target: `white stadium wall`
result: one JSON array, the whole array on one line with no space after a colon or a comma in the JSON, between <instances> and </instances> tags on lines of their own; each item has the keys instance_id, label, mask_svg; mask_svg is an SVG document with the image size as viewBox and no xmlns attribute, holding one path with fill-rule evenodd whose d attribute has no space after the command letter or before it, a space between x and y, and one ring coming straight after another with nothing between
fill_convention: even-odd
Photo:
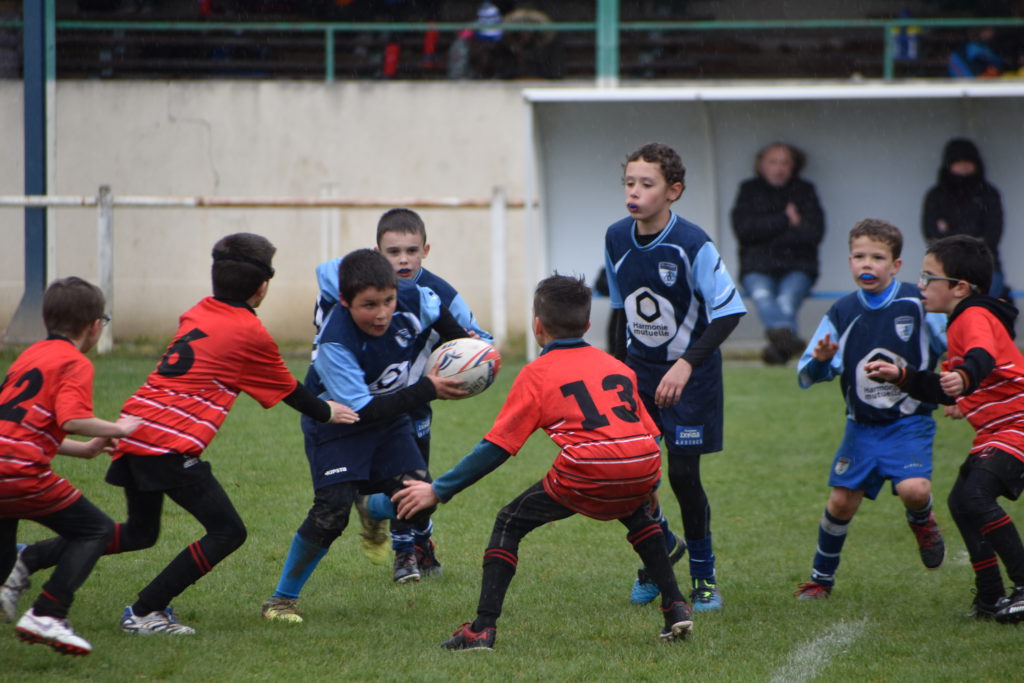
<instances>
[{"instance_id":1,"label":"white stadium wall","mask_svg":"<svg viewBox=\"0 0 1024 683\"><path fill-rule=\"evenodd\" d=\"M852 283L846 262L848 230L862 217L886 218L901 228L905 238L902 279L916 281L925 248L920 228L922 200L927 189L935 182L945 141L954 136L969 136L980 146L989 180L1002 191L1006 221L1001 251L1009 283L1018 291L1024 289L1024 261L1013 256L1024 254L1024 197L1017 185L1024 176L1024 85L1012 82L969 86L939 85L888 86L884 85L668 88L604 90L527 90L537 157L531 162L539 181L544 231L537 247L541 266L595 276L603 261L603 233L606 226L626 214L620 179L625 154L647 141L664 141L680 151L687 169L686 190L675 210L706 229L715 240L733 276L738 279L738 256L729 216L739 183L752 175L754 154L764 144L781 139L803 148L809 159L803 176L816 185L826 216L826 236L821 248L821 275L814 288L819 292L850 292ZM829 299L809 299L801 314L801 331L810 335L830 303ZM734 344L754 344L762 331L753 309L729 341ZM597 344L603 341L606 300L597 302L590 338Z\"/></svg>"},{"instance_id":2,"label":"white stadium wall","mask_svg":"<svg viewBox=\"0 0 1024 683\"><path fill-rule=\"evenodd\" d=\"M57 88L56 182L50 194L95 196L99 185L110 185L115 195L318 197L330 186L337 197L359 200L406 198L491 198L493 186L503 186L509 198L523 197L522 86L505 83L445 84L400 83L59 81ZM210 247L222 235L243 230L265 234L278 248L270 295L259 312L278 339L309 342L316 289L313 269L322 259L374 244L375 226L382 209L331 211L260 209L116 209L114 213L114 330L117 338L165 339L175 330L178 314L209 291ZM489 211L422 209L432 250L425 264L449 280L466 298L485 327L491 327ZM55 239L57 276L76 274L97 281L97 215L95 209L51 209L51 236ZM23 286L23 213L21 208L0 208L0 329L6 328L21 298ZM22 83L3 80L0 84L0 125L9 132L8 152L0 161L0 194L23 194ZM507 269L511 294L508 303L514 341L521 345L523 310L522 209L508 212ZM322 248L321 227L330 217L330 248Z\"/></svg>"},{"instance_id":3,"label":"white stadium wall","mask_svg":"<svg viewBox=\"0 0 1024 683\"><path fill-rule=\"evenodd\" d=\"M816 184L828 219L818 291L849 290L845 237L853 222L868 215L892 220L906 232L904 279L914 279L924 250L919 228L921 197L936 175L942 146L949 137L966 134L979 142L990 178L1002 191L1007 216L1003 252L1010 284L1024 290L1024 266L1012 255L1024 253L1024 198L1015 187L1024 170L1024 88L1012 84L1010 96L963 95L913 85L901 93L878 85L849 86L839 95L808 94L809 87L750 88L644 89L537 88L537 83L400 83L59 81L57 88L56 180L50 194L93 196L104 183L117 195L316 197L328 190L345 199L489 197L494 186L504 186L509 197L539 199L542 211L529 231L524 210L510 210L506 259L509 338L525 338L530 290L538 276L552 268L594 276L601 265L604 227L624 214L619 169L626 152L645 142L659 139L680 149L688 169L687 190L676 209L711 232L732 272L738 265L728 217L738 183L751 174L754 151L766 142L782 138L807 150L806 177ZM279 248L271 294L260 313L277 338L307 341L315 286L311 271L321 259L372 244L378 210L119 209L114 213L115 332L118 338L164 339L174 330L177 314L208 292L209 249L219 236L246 230L267 235ZM426 263L461 290L485 326L492 326L488 210L423 210L433 250ZM56 209L50 212L57 274L97 278L96 212L92 209ZM11 320L23 288L23 210L3 207L0 211L0 330ZM22 194L22 83L0 80L0 120L12 141L0 163L0 194ZM829 302L814 299L805 306L801 328L809 333ZM760 327L751 313L731 343L754 343ZM593 338L601 342L605 302L597 302Z\"/></svg>"}]
</instances>

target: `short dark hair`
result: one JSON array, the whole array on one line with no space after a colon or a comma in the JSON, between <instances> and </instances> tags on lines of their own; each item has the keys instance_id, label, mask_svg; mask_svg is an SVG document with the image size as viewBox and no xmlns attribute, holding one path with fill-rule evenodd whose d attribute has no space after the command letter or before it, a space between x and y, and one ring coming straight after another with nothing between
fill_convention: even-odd
<instances>
[{"instance_id":1,"label":"short dark hair","mask_svg":"<svg viewBox=\"0 0 1024 683\"><path fill-rule=\"evenodd\" d=\"M965 235L954 235L936 240L928 246L926 253L932 255L942 266L947 277L965 281L974 286L982 293L989 293L994 267L992 253L982 239Z\"/></svg>"},{"instance_id":2,"label":"short dark hair","mask_svg":"<svg viewBox=\"0 0 1024 683\"><path fill-rule=\"evenodd\" d=\"M342 260L339 266L339 297L349 304L362 291L371 288L382 290L397 289L398 279L393 267L387 259L380 252L370 249L358 249L347 254Z\"/></svg>"},{"instance_id":3,"label":"short dark hair","mask_svg":"<svg viewBox=\"0 0 1024 683\"><path fill-rule=\"evenodd\" d=\"M222 238L213 246L212 253L213 261L211 271L214 297L232 301L245 301L255 294L263 283L273 277L274 270L271 264L277 248L268 240L262 236L251 233L235 233Z\"/></svg>"},{"instance_id":4,"label":"short dark hair","mask_svg":"<svg viewBox=\"0 0 1024 683\"><path fill-rule=\"evenodd\" d=\"M755 174L760 175L760 164L763 158L771 149L780 148L787 150L793 162L792 177L798 177L806 165L806 154L799 148L794 145L779 141L775 141L761 148L756 155L754 170Z\"/></svg>"},{"instance_id":5,"label":"short dark hair","mask_svg":"<svg viewBox=\"0 0 1024 683\"><path fill-rule=\"evenodd\" d=\"M72 276L56 280L48 286L43 296L42 309L44 324L49 335L57 334L68 337L77 337L90 325L104 315L105 299L103 292L99 288L79 277Z\"/></svg>"},{"instance_id":6,"label":"short dark hair","mask_svg":"<svg viewBox=\"0 0 1024 683\"><path fill-rule=\"evenodd\" d=\"M902 234L898 227L884 220L871 218L859 220L851 229L849 235L849 246L852 247L853 240L860 237L866 237L885 244L889 246L894 260L901 257L903 243Z\"/></svg>"},{"instance_id":7,"label":"short dark hair","mask_svg":"<svg viewBox=\"0 0 1024 683\"><path fill-rule=\"evenodd\" d=\"M426 231L424 222L417 212L407 208L394 208L385 212L378 221L376 239L379 247L383 235L387 232L392 232L418 234L425 244L427 239Z\"/></svg>"},{"instance_id":8,"label":"short dark hair","mask_svg":"<svg viewBox=\"0 0 1024 683\"><path fill-rule=\"evenodd\" d=\"M633 151L627 156L623 171L628 163L639 160L658 164L665 179L669 186L679 181L685 191L685 178L686 170L679 154L671 147L662 143L648 143Z\"/></svg>"},{"instance_id":9,"label":"short dark hair","mask_svg":"<svg viewBox=\"0 0 1024 683\"><path fill-rule=\"evenodd\" d=\"M553 338L567 338L582 337L589 326L592 292L583 277L578 277L561 275L557 273L539 282L535 290L533 305L534 314L541 322L546 332Z\"/></svg>"}]
</instances>

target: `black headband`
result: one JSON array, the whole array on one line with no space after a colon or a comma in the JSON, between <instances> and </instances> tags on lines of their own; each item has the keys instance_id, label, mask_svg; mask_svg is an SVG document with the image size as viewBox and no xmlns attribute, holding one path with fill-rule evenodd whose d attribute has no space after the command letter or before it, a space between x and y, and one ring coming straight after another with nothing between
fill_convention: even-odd
<instances>
[{"instance_id":1,"label":"black headband","mask_svg":"<svg viewBox=\"0 0 1024 683\"><path fill-rule=\"evenodd\" d=\"M275 271L272 267L261 261L235 251L227 251L225 252L213 252L213 261L219 261L223 260L232 261L238 261L247 263L257 267L269 280L274 276Z\"/></svg>"}]
</instances>

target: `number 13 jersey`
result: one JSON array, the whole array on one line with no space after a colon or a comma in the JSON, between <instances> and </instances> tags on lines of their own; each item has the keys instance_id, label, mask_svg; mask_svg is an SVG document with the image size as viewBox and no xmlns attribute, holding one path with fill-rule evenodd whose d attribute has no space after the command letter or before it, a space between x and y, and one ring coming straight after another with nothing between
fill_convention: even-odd
<instances>
[{"instance_id":1,"label":"number 13 jersey","mask_svg":"<svg viewBox=\"0 0 1024 683\"><path fill-rule=\"evenodd\" d=\"M492 428L484 438L514 455L536 429L543 429L561 449L543 481L544 488L551 497L576 512L600 520L618 519L632 513L643 503L660 478L661 455L659 445L654 437L659 431L638 397L635 373L616 359L578 339L554 341L540 356L520 371Z\"/></svg>"}]
</instances>

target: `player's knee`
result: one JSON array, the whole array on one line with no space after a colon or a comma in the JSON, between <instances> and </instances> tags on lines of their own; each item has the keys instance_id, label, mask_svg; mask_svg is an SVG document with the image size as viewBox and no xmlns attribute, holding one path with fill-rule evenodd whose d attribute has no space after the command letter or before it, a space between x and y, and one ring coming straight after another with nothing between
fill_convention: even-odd
<instances>
[{"instance_id":1,"label":"player's knee","mask_svg":"<svg viewBox=\"0 0 1024 683\"><path fill-rule=\"evenodd\" d=\"M436 506L431 506L420 511L415 515L405 520L412 528L423 528L430 520L431 515L436 511Z\"/></svg>"}]
</instances>

